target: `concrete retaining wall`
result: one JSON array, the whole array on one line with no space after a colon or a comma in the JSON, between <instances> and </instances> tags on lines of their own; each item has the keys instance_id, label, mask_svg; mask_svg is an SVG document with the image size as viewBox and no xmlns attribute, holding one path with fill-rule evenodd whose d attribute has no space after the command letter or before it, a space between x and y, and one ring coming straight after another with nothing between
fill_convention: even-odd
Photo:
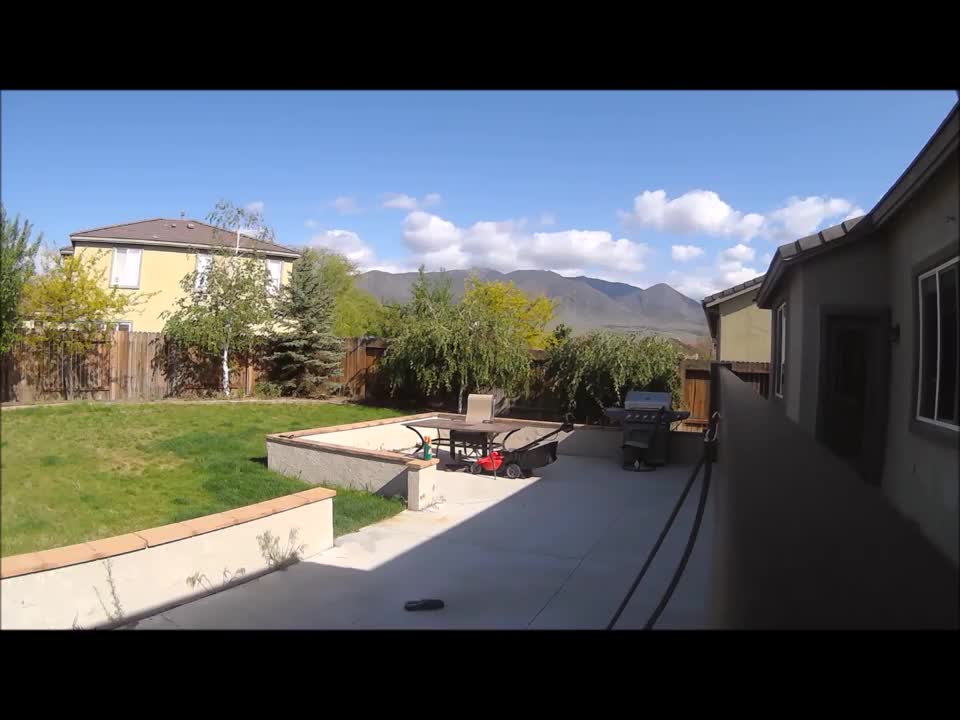
<instances>
[{"instance_id":1,"label":"concrete retaining wall","mask_svg":"<svg viewBox=\"0 0 960 720\"><path fill-rule=\"evenodd\" d=\"M344 448L302 440L286 441L279 439L268 439L266 444L269 469L291 477L295 477L314 485L332 485L362 490L388 497L395 496L407 497L406 464L411 458L398 454L394 459L385 453L355 453L343 452Z\"/></svg>"},{"instance_id":2,"label":"concrete retaining wall","mask_svg":"<svg viewBox=\"0 0 960 720\"><path fill-rule=\"evenodd\" d=\"M355 424L269 435L266 439L269 469L318 485L329 485L354 488L386 496L402 496L408 500L408 507L418 510L433 503L417 489L411 493L408 465L413 459L412 448L417 439L408 426L416 427L425 436L436 436L437 430L417 427L416 420L430 418L463 419L462 415L435 413L400 417ZM620 462L622 433L619 427L576 426L573 431L557 434L558 454L604 458ZM702 438L699 434L675 432L671 434L668 463L693 465L702 453ZM507 449L515 449L554 432L561 424L541 421L516 422L519 429L510 436ZM507 435L502 434L497 439L502 443Z\"/></svg>"},{"instance_id":3,"label":"concrete retaining wall","mask_svg":"<svg viewBox=\"0 0 960 720\"><path fill-rule=\"evenodd\" d=\"M316 554L333 546L333 491L318 488L224 513L108 539L40 552L3 558L0 586L0 628L5 629L52 629L89 628L121 625L197 598L233 582L254 577L277 567L264 553L261 543L275 537L281 557L300 547L303 556ZM291 530L297 534L291 543Z\"/></svg>"}]
</instances>

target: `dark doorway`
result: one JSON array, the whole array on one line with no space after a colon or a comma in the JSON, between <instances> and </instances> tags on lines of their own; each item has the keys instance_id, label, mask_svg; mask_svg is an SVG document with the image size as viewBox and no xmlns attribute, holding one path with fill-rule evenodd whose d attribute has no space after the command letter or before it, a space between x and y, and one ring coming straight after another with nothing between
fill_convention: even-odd
<instances>
[{"instance_id":1,"label":"dark doorway","mask_svg":"<svg viewBox=\"0 0 960 720\"><path fill-rule=\"evenodd\" d=\"M882 472L887 412L888 377L887 316L886 312L858 313L849 311L833 312L825 311L822 317L821 367L818 421L818 436L832 451L852 465L866 482L879 486Z\"/></svg>"}]
</instances>

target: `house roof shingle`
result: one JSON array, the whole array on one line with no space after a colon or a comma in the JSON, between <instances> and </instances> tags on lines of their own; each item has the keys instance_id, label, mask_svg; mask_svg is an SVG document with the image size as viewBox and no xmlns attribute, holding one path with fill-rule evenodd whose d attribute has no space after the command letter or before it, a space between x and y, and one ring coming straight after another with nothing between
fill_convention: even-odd
<instances>
[{"instance_id":1,"label":"house roof shingle","mask_svg":"<svg viewBox=\"0 0 960 720\"><path fill-rule=\"evenodd\" d=\"M196 220L156 218L137 222L114 225L75 232L70 235L71 242L80 239L92 239L110 241L123 241L177 245L192 247L234 247L236 242L236 231L216 227ZM286 246L257 239L245 234L240 234L240 249L257 251L270 255L278 255L286 257L299 257L299 251Z\"/></svg>"},{"instance_id":2,"label":"house roof shingle","mask_svg":"<svg viewBox=\"0 0 960 720\"><path fill-rule=\"evenodd\" d=\"M764 278L764 274L740 284L723 290L711 295L704 297L701 302L706 305L719 299L736 294L744 290L761 284Z\"/></svg>"}]
</instances>

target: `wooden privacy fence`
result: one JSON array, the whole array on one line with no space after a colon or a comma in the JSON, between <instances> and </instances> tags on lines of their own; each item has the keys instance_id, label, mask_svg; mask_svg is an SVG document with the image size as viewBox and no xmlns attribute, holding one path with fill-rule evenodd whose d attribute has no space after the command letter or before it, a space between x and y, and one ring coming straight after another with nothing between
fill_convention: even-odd
<instances>
[{"instance_id":1,"label":"wooden privacy fence","mask_svg":"<svg viewBox=\"0 0 960 720\"><path fill-rule=\"evenodd\" d=\"M339 385L338 394L342 396L361 399L366 398L372 389L374 368L375 364L386 348L385 340L378 338L370 338L354 337L343 339L344 356L341 377L331 379Z\"/></svg>"},{"instance_id":2,"label":"wooden privacy fence","mask_svg":"<svg viewBox=\"0 0 960 720\"><path fill-rule=\"evenodd\" d=\"M709 416L710 384L710 360L684 360L681 364L682 400L684 407L690 410L690 416L679 429L693 431L700 431L707 425ZM743 381L751 384L755 393L765 398L768 397L770 364L761 362L732 362L731 370Z\"/></svg>"},{"instance_id":3,"label":"wooden privacy fence","mask_svg":"<svg viewBox=\"0 0 960 720\"><path fill-rule=\"evenodd\" d=\"M173 397L216 395L220 392L220 367L218 362L200 362L164 345L162 333L115 331L106 341L96 344L92 351L83 356L67 356L62 366L59 354L49 347L30 349L22 344L0 358L0 401L7 403L30 403L71 398L94 400L156 400ZM383 393L376 381L376 363L386 349L385 340L378 338L345 338L341 376L332 379L338 386L337 395L368 400ZM709 361L685 360L681 363L682 405L692 413L681 429L700 430L707 424L710 386ZM769 386L769 363L733 362L732 372L750 384L759 395L767 397ZM231 373L231 391L242 396L254 395L258 373L256 362L244 362ZM554 405L550 397L524 399L516 408L516 412L546 412L545 407ZM543 351L532 351L534 362L543 362Z\"/></svg>"},{"instance_id":4,"label":"wooden privacy fence","mask_svg":"<svg viewBox=\"0 0 960 720\"><path fill-rule=\"evenodd\" d=\"M44 344L34 349L22 343L0 359L0 401L7 403L30 403L64 399L111 400L155 400L177 396L214 394L220 391L219 364L195 361L164 346L162 333L115 331L104 341L95 343L91 351L82 355L74 354L62 358L56 349ZM256 368L248 364L231 373L231 389L245 395L253 394L256 378Z\"/></svg>"}]
</instances>

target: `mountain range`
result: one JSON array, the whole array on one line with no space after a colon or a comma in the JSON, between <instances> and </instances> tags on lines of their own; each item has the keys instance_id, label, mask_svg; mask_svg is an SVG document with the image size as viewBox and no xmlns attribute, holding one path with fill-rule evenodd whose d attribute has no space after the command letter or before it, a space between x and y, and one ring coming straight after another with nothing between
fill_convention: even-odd
<instances>
[{"instance_id":1,"label":"mountain range","mask_svg":"<svg viewBox=\"0 0 960 720\"><path fill-rule=\"evenodd\" d=\"M530 295L543 294L558 301L554 324L565 323L576 332L602 328L651 332L675 338L690 344L709 333L700 303L687 297L666 284L660 283L644 289L624 283L614 282L583 276L565 277L551 271L537 270L521 270L505 273L487 269L447 270L453 293L458 298L463 295L465 279L473 274L486 281L512 281L516 287ZM418 273L390 273L382 271L369 271L358 275L357 285L383 302L401 302L410 298L410 289ZM427 276L436 277L442 273L430 272Z\"/></svg>"}]
</instances>

